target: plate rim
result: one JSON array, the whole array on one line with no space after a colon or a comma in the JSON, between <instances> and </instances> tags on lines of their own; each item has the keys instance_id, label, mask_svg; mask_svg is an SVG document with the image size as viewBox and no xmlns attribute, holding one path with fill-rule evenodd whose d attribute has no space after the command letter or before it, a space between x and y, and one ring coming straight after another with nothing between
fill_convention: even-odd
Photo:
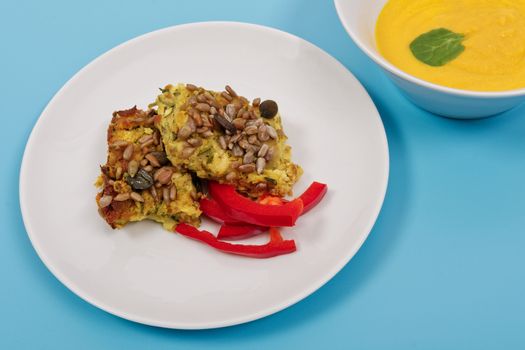
<instances>
[{"instance_id":1,"label":"plate rim","mask_svg":"<svg viewBox=\"0 0 525 350\"><path fill-rule=\"evenodd\" d=\"M359 250L370 234L378 218L384 202L388 187L390 171L390 159L387 135L379 112L373 100L359 80L341 62L324 50L311 42L298 36L276 28L264 25L235 21L199 21L169 26L151 31L131 38L107 50L90 61L69 78L48 102L36 121L30 133L25 146L19 173L19 203L25 229L33 248L42 262L57 280L77 296L86 302L110 314L136 323L170 329L193 330L222 328L250 322L269 316L290 307L306 298L321 288L346 266ZM49 261L47 256L35 242L34 236L24 198L26 198L24 184L27 178L27 155L33 146L36 131L40 128L50 108L55 102L69 87L76 80L83 76L87 70L106 57L123 48L141 41L147 40L151 37L169 32L187 29L193 27L204 27L206 26L237 26L277 34L302 43L321 52L335 65L347 72L364 91L377 115L377 122L384 150L384 157L382 161L385 168L380 190L381 197L377 201L373 209L373 213L359 238L357 243L349 250L344 259L342 259L329 270L319 279L301 292L270 307L241 317L227 319L221 322L206 322L188 325L178 322L161 322L135 314L124 311L107 304L97 298L86 293L63 274Z\"/></svg>"}]
</instances>

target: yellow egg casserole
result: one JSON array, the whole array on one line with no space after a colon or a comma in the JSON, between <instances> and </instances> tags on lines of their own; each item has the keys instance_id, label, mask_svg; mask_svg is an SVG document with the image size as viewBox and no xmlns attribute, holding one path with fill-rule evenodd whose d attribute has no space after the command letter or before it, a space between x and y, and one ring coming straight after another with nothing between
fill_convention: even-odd
<instances>
[{"instance_id":1,"label":"yellow egg casserole","mask_svg":"<svg viewBox=\"0 0 525 350\"><path fill-rule=\"evenodd\" d=\"M221 92L209 91L191 84L167 85L146 112L135 108L114 112L107 134L108 150L107 160L96 183L100 190L96 197L100 214L112 228L120 228L129 222L150 219L160 222L167 229L171 231L176 223L185 222L198 227L200 220L199 200L201 196L201 179L217 181L234 185L238 191L252 197L268 193L280 197L292 194L292 187L303 173L301 167L291 161L291 148L286 143L287 138L283 130L277 104L271 100L261 101L257 98L251 103L228 86Z\"/></svg>"}]
</instances>

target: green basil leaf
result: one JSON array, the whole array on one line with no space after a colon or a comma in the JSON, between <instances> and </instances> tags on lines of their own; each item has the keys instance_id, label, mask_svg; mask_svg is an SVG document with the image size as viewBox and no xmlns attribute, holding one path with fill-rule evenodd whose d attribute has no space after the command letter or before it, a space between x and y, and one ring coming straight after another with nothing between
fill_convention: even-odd
<instances>
[{"instance_id":1,"label":"green basil leaf","mask_svg":"<svg viewBox=\"0 0 525 350\"><path fill-rule=\"evenodd\" d=\"M411 42L410 47L413 54L417 59L426 64L432 66L442 66L457 57L463 52L465 48L462 43L465 37L463 34L456 33L444 28L438 28L430 31L419 36Z\"/></svg>"}]
</instances>

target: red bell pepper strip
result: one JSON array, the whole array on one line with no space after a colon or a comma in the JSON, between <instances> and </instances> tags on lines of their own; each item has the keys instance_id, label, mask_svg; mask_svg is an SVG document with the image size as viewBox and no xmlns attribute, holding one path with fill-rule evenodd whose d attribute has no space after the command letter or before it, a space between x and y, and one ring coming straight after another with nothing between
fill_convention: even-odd
<instances>
[{"instance_id":1,"label":"red bell pepper strip","mask_svg":"<svg viewBox=\"0 0 525 350\"><path fill-rule=\"evenodd\" d=\"M238 224L233 225L223 224L220 229L217 236L218 239L224 239L228 240L248 238L267 231L269 228L250 224L244 224L236 225Z\"/></svg>"},{"instance_id":2,"label":"red bell pepper strip","mask_svg":"<svg viewBox=\"0 0 525 350\"><path fill-rule=\"evenodd\" d=\"M282 205L266 205L258 203L238 193L232 185L220 184L216 182L210 182L208 187L211 195L224 209L229 216L237 220L261 226L293 226L303 210L302 199L296 199Z\"/></svg>"},{"instance_id":3,"label":"red bell pepper strip","mask_svg":"<svg viewBox=\"0 0 525 350\"><path fill-rule=\"evenodd\" d=\"M323 198L327 192L327 185L322 183L317 182L313 182L307 189L299 198L303 201L303 210L301 214L302 215L309 211L319 203Z\"/></svg>"},{"instance_id":4,"label":"red bell pepper strip","mask_svg":"<svg viewBox=\"0 0 525 350\"><path fill-rule=\"evenodd\" d=\"M200 208L203 213L208 217L214 221L222 225L226 224L230 225L237 224L243 225L244 223L235 219L231 218L219 204L214 199L206 198L202 198L200 201Z\"/></svg>"},{"instance_id":5,"label":"red bell pepper strip","mask_svg":"<svg viewBox=\"0 0 525 350\"><path fill-rule=\"evenodd\" d=\"M175 231L185 236L202 242L216 249L226 253L256 258L267 258L290 253L296 251L295 240L283 240L278 230L274 229L270 231L270 240L268 243L261 245L254 245L234 244L218 240L214 235L207 231L202 231L190 225L182 223L175 226Z\"/></svg>"}]
</instances>

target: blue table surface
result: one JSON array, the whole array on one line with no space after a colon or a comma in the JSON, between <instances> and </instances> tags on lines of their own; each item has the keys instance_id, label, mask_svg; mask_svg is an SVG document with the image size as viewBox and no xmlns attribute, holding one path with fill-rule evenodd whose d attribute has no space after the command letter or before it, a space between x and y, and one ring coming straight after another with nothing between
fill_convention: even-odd
<instances>
[{"instance_id":1,"label":"blue table surface","mask_svg":"<svg viewBox=\"0 0 525 350\"><path fill-rule=\"evenodd\" d=\"M525 349L525 105L495 118L464 122L436 117L410 104L371 61L357 48L343 30L331 1L270 0L262 1L101 1L6 1L0 1L0 44L0 87L2 134L0 184L0 349L92 349L114 348L255 349L288 348L427 349ZM361 250L333 280L305 300L279 313L251 323L223 329L200 331L183 331L163 329L132 323L104 312L83 301L58 282L37 257L26 234L21 217L18 198L19 169L26 141L40 113L59 88L83 66L99 55L118 44L141 34L176 24L210 20L230 20L262 24L293 33L321 47L340 61L355 74L371 95L381 114L389 140L391 169L388 192L379 219Z\"/></svg>"}]
</instances>

